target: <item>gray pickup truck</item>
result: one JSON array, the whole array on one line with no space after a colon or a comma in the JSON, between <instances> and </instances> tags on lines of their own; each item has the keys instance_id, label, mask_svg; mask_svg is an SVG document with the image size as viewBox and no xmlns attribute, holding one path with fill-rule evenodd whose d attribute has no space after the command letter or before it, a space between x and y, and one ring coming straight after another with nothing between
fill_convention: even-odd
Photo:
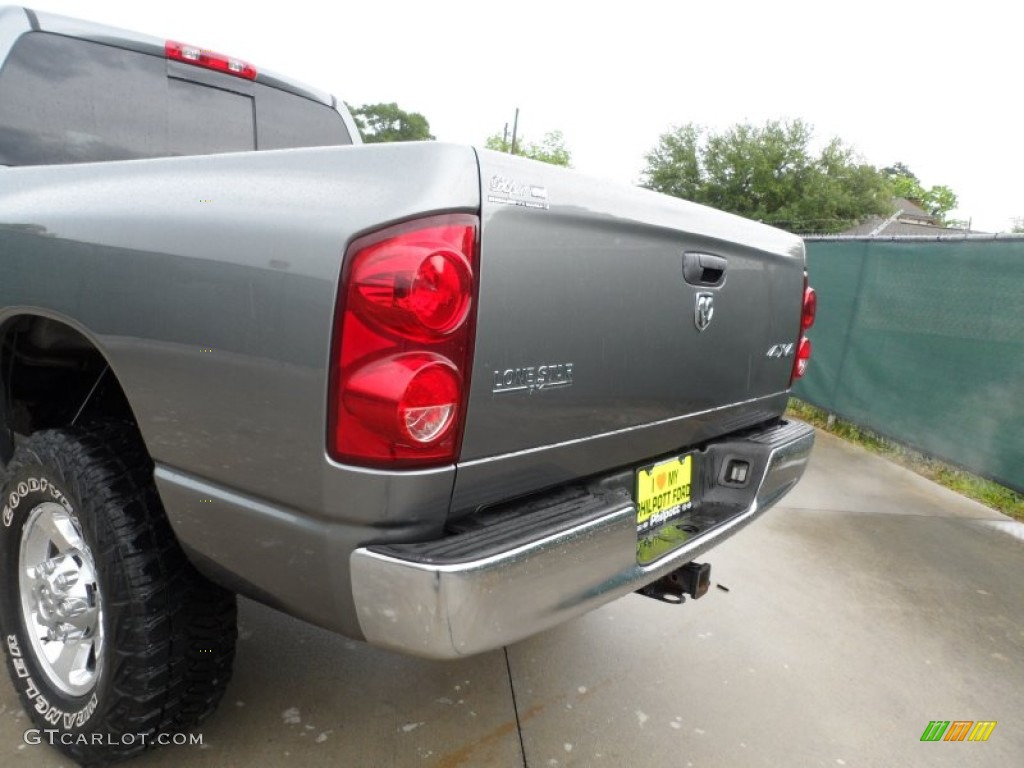
<instances>
[{"instance_id":1,"label":"gray pickup truck","mask_svg":"<svg viewBox=\"0 0 1024 768\"><path fill-rule=\"evenodd\" d=\"M236 636L235 595L240 593L352 638L413 655L449 659L504 646L633 591L676 603L707 590L710 568L694 559L774 505L801 478L812 446L813 430L783 417L790 386L807 365L815 306L800 238L730 214L508 155L434 142L363 146L347 109L330 96L213 51L9 6L0 10L0 193L0 454L6 467L0 527L0 633L14 685L34 724L58 734L57 747L83 764L112 761L158 743L151 736L193 726L214 710L229 680Z\"/></svg>"}]
</instances>

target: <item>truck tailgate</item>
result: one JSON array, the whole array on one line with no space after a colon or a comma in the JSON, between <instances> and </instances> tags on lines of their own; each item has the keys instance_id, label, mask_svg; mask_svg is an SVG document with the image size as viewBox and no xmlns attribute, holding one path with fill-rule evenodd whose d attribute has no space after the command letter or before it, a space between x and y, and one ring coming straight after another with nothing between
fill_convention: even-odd
<instances>
[{"instance_id":1,"label":"truck tailgate","mask_svg":"<svg viewBox=\"0 0 1024 768\"><path fill-rule=\"evenodd\" d=\"M503 492L528 491L528 485L556 483L567 460L578 477L679 446L686 437L707 439L744 425L739 422L778 414L793 364L792 348L799 330L804 262L803 242L793 235L715 210L626 185L598 181L543 164L479 150L482 190L480 285L474 366L455 505L478 495L489 482L472 468L510 454L519 458L503 464ZM659 427L660 441L622 440L624 436L646 426ZM701 264L709 268L684 274L684 261ZM700 422L700 430L685 429L687 416ZM725 265L724 274L716 282L714 268ZM769 398L770 408L749 408Z\"/></svg>"}]
</instances>

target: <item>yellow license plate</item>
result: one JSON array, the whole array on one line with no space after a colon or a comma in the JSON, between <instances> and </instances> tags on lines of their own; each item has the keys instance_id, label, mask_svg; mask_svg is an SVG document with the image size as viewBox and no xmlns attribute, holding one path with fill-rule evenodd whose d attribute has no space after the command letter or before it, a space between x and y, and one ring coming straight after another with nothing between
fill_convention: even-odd
<instances>
[{"instance_id":1,"label":"yellow license plate","mask_svg":"<svg viewBox=\"0 0 1024 768\"><path fill-rule=\"evenodd\" d=\"M636 485L637 533L642 534L657 527L692 508L691 486L693 462L691 454L661 462L652 466L639 469L636 474Z\"/></svg>"}]
</instances>

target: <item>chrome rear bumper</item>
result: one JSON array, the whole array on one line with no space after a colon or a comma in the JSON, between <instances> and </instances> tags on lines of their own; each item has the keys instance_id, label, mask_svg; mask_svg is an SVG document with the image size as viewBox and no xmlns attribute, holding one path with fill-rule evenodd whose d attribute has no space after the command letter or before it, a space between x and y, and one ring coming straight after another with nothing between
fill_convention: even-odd
<instances>
[{"instance_id":1,"label":"chrome rear bumper","mask_svg":"<svg viewBox=\"0 0 1024 768\"><path fill-rule=\"evenodd\" d=\"M599 509L590 509L584 520L497 551L478 535L471 540L481 542L478 555L456 546L448 555L416 556L396 547L362 547L353 552L350 560L354 599L361 628L369 643L414 655L433 658L454 658L494 649L529 636L632 592L686 564L733 534L778 502L802 477L814 440L814 430L799 422L787 422L759 433L710 445L707 452L719 458L740 455L753 458L753 466L760 469L759 482L749 484L745 500L736 513L646 567L636 560L636 509L629 494L618 492L595 497Z\"/></svg>"}]
</instances>

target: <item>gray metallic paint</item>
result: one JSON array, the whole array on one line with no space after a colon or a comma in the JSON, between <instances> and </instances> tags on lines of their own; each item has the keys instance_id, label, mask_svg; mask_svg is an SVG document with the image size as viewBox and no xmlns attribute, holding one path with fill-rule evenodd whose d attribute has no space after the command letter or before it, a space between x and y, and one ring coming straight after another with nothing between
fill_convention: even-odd
<instances>
[{"instance_id":1,"label":"gray metallic paint","mask_svg":"<svg viewBox=\"0 0 1024 768\"><path fill-rule=\"evenodd\" d=\"M39 30L138 51L163 58L165 54L165 39L128 30L51 13L34 11L39 22ZM257 65L257 81L295 93L331 106L338 107L330 94L314 89L288 77L267 71ZM239 52L226 51L222 53L245 59ZM352 124L349 131L353 137L358 137L358 132ZM201 45L203 41L185 40L186 43ZM348 110L343 107L339 111L346 115ZM346 122L351 122L350 116Z\"/></svg>"},{"instance_id":2,"label":"gray metallic paint","mask_svg":"<svg viewBox=\"0 0 1024 768\"><path fill-rule=\"evenodd\" d=\"M610 469L634 465L660 455L678 452L721 435L766 422L782 413L788 401L788 393L782 392L767 397L618 430L602 434L532 448L507 454L460 463L452 503L452 516L460 516L486 505L500 502L541 488L550 487Z\"/></svg>"},{"instance_id":3,"label":"gray metallic paint","mask_svg":"<svg viewBox=\"0 0 1024 768\"><path fill-rule=\"evenodd\" d=\"M158 466L158 486L180 539L212 575L301 615L358 636L353 611L336 611L334 595L294 589L336 566L339 601L348 604L347 554L361 542L439 535L447 513L455 468L393 473L337 465L326 457L327 375L335 300L346 242L366 230L433 211L475 211L479 203L475 155L471 149L434 143L249 153L83 165L3 169L0 181L0 325L22 314L44 315L76 327L103 353L129 398L149 451ZM344 547L327 561L299 557L300 529L260 524L266 508L338 530ZM253 551L274 552L278 557L253 558Z\"/></svg>"},{"instance_id":4,"label":"gray metallic paint","mask_svg":"<svg viewBox=\"0 0 1024 768\"><path fill-rule=\"evenodd\" d=\"M463 448L453 503L454 514L472 511L473 507L534 490L539 482L552 485L681 448L782 414L793 361L768 359L764 353L777 341L796 341L804 267L804 245L798 237L728 214L626 185L604 182L545 164L479 150L483 186L481 276L474 369ZM494 394L491 372L518 367L573 362L573 386L542 391ZM682 275L683 251L711 252L729 259L724 283L712 289L687 285ZM549 210L488 201L489 180L495 176L546 189ZM704 289L716 294L715 319L703 334L693 326L694 295ZM493 456L503 457L500 463L484 461Z\"/></svg>"},{"instance_id":5,"label":"gray metallic paint","mask_svg":"<svg viewBox=\"0 0 1024 768\"><path fill-rule=\"evenodd\" d=\"M33 11L39 24L39 30L116 46L163 58L165 54L165 40L148 35L51 13ZM357 126L346 105L330 94L311 87L291 78L257 67L257 82L284 90L330 106L340 114L353 144L361 144L362 140ZM0 6L0 67L13 46L21 35L32 30L25 8L14 6ZM223 81L219 81L218 86L223 87Z\"/></svg>"},{"instance_id":6,"label":"gray metallic paint","mask_svg":"<svg viewBox=\"0 0 1024 768\"><path fill-rule=\"evenodd\" d=\"M627 466L769 419L785 409L787 372L758 358L760 345L795 338L803 251L796 237L712 210L495 153L433 142L217 155L95 164L3 169L0 173L0 330L22 314L50 317L77 329L103 354L127 395L157 469L157 485L177 535L200 567L223 583L316 623L360 637L350 586L349 554L367 543L424 540L440 536L448 516L616 467ZM328 372L337 288L346 244L361 234L403 220L441 212L481 212L483 226L478 329L462 463L416 472L386 472L339 465L326 456ZM731 260L718 315L698 346L679 333L678 347L644 377L638 374L659 333L692 315L676 258L685 247L718 253ZM490 392L491 368L568 361L577 363L574 387L499 400ZM529 210L481 202L481 181L496 171L543 184L550 190L551 210ZM154 52L163 41L41 13L42 28ZM30 27L23 9L0 7L0 57ZM356 139L352 117L337 105Z\"/></svg>"},{"instance_id":7,"label":"gray metallic paint","mask_svg":"<svg viewBox=\"0 0 1024 768\"><path fill-rule=\"evenodd\" d=\"M325 459L327 368L337 287L346 242L365 230L431 211L473 211L478 205L477 174L473 150L439 144L398 146L295 150L70 166L6 169L0 179L0 322L23 312L42 311L82 328L104 353L131 401L154 461L256 496L315 514L382 525L444 519L453 468L416 474L431 488L409 506L395 506L388 474L339 467Z\"/></svg>"},{"instance_id":8,"label":"gray metallic paint","mask_svg":"<svg viewBox=\"0 0 1024 768\"><path fill-rule=\"evenodd\" d=\"M565 303L554 312L535 302L528 323L509 322L502 310L514 302L534 302L544 287L515 265L549 258L548 277L567 268L559 253L534 254L516 242L541 246L560 218L507 220L508 214L485 210L479 327L464 462L456 468L393 473L337 465L325 456L327 375L336 292L346 243L367 230L426 213L479 209L479 173L473 149L433 143L249 153L73 166L6 169L0 179L0 323L22 313L43 313L77 327L104 353L130 400L157 468L158 486L180 539L208 574L319 624L359 637L348 585L347 554L366 543L439 537L450 509L462 511L672 451L777 416L786 405L785 376L759 378L761 390L733 389L740 401L723 407L687 384L677 398L649 383L640 402L631 402L619 359L606 345L604 376L592 380L593 336L564 322ZM529 358L575 353L580 380L572 389L491 402L488 368L516 352ZM581 208L567 226L575 239L589 223L613 242L648 236L649 226L616 219L624 234L616 232L608 215ZM579 193L583 183L565 171L549 186L564 199ZM596 291L609 279L608 303L624 289L610 260L610 278L593 278L583 286ZM640 215L631 193L606 185L609 200ZM573 292L570 307L579 315L591 301ZM585 343L563 349L574 327ZM606 314L597 313L590 322L609 332ZM791 259L799 272L796 254L774 254L765 259ZM730 274L726 285L743 285L739 272ZM692 229L702 220L687 208ZM600 192L585 199L597 205Z\"/></svg>"}]
</instances>

